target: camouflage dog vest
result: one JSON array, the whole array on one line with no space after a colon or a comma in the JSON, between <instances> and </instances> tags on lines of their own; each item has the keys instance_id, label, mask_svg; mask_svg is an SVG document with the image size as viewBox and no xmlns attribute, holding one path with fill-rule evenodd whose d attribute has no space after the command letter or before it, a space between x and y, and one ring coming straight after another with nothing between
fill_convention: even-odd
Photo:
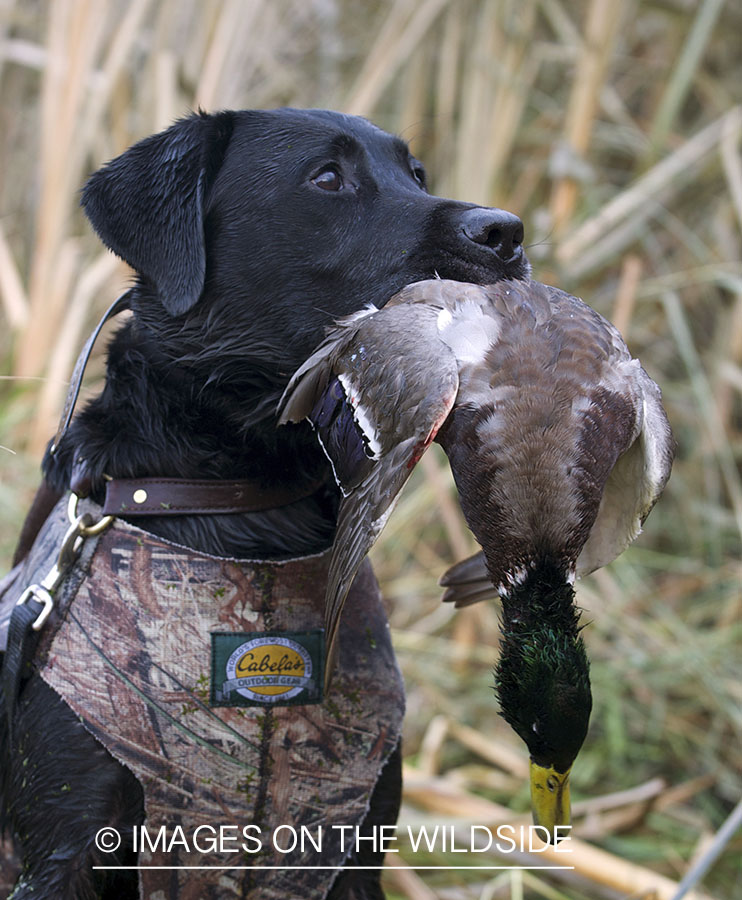
<instances>
[{"instance_id":1,"label":"camouflage dog vest","mask_svg":"<svg viewBox=\"0 0 742 900\"><path fill-rule=\"evenodd\" d=\"M118 519L84 552L57 595L54 622L46 626L37 656L41 677L61 696L114 758L133 771L144 791L146 821L135 829L142 900L162 900L166 897L273 900L289 897L323 898L348 854L381 771L399 739L404 705L403 689L376 580L367 561L354 582L342 622L338 664L329 694L323 697L323 605L329 554L282 562L250 562L217 558L169 543ZM20 575L24 587L48 568L67 528L66 501L61 501L44 526Z\"/></svg>"}]
</instances>

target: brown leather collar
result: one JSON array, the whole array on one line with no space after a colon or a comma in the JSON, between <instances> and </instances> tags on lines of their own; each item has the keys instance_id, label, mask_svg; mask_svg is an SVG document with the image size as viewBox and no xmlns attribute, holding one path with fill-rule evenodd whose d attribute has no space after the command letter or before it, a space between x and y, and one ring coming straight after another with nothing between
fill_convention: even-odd
<instances>
[{"instance_id":1,"label":"brown leather collar","mask_svg":"<svg viewBox=\"0 0 742 900\"><path fill-rule=\"evenodd\" d=\"M294 487L282 487L264 488L251 481L196 480L171 478L140 478L136 479L113 479L106 482L106 494L102 512L106 515L143 516L201 515L255 512L285 506L314 494L325 483L319 479L300 492Z\"/></svg>"}]
</instances>

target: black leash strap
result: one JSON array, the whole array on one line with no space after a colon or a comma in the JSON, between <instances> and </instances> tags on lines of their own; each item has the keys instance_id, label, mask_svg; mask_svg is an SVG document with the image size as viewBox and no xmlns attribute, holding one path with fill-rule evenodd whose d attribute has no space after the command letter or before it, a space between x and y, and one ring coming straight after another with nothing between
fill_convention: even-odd
<instances>
[{"instance_id":1,"label":"black leash strap","mask_svg":"<svg viewBox=\"0 0 742 900\"><path fill-rule=\"evenodd\" d=\"M74 368L58 428L51 445L49 452L53 455L56 451L62 438L66 432L71 421L82 384L84 373L94 345L104 325L113 317L130 308L131 289L123 294L109 307L84 345L79 355Z\"/></svg>"},{"instance_id":2,"label":"black leash strap","mask_svg":"<svg viewBox=\"0 0 742 900\"><path fill-rule=\"evenodd\" d=\"M22 605L16 605L9 619L7 648L2 667L2 685L6 711L9 739L12 740L14 714L17 700L20 694L22 683L32 674L32 661L40 635L40 631L35 631L33 626L43 612L44 604L30 596Z\"/></svg>"},{"instance_id":3,"label":"black leash strap","mask_svg":"<svg viewBox=\"0 0 742 900\"><path fill-rule=\"evenodd\" d=\"M114 521L112 516L103 516L96 521L90 513L77 514L78 496L71 494L68 509L69 525L60 546L55 561L41 581L33 583L23 591L9 618L7 646L2 666L1 678L9 732L12 738L14 714L23 683L32 673L32 662L41 632L55 608L55 595L77 561L85 543L90 538L96 538Z\"/></svg>"}]
</instances>

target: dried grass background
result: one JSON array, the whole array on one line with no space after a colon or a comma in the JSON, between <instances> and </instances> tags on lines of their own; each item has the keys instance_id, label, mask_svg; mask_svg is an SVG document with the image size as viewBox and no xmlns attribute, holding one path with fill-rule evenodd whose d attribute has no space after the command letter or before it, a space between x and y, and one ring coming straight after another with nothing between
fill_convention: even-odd
<instances>
[{"instance_id":1,"label":"dried grass background","mask_svg":"<svg viewBox=\"0 0 742 900\"><path fill-rule=\"evenodd\" d=\"M699 860L707 871L697 889L719 900L742 897L742 835L714 837L740 799L742 776L741 540L742 534L742 108L742 5L733 0L172 0L0 0L0 500L2 553L6 561L36 483L40 453L55 424L73 361L91 325L128 280L125 267L102 249L77 208L77 193L87 174L134 141L193 108L320 106L360 113L406 138L430 170L434 192L514 210L525 220L536 277L582 296L621 328L632 350L662 387L679 446L673 477L642 538L614 564L578 585L592 665L595 704L590 734L574 770L575 841L571 872L402 869L402 865L450 865L452 854L391 854L385 880L390 897L414 900L657 898L692 896L679 884ZM373 557L391 607L396 643L409 691L405 749L408 773L402 825L523 823L528 806L525 750L495 711L490 673L498 651L496 605L454 613L440 604L436 580L446 566L472 549L442 457L430 454L406 492ZM479 854L456 864L562 863L544 853L526 860ZM103 370L99 355L90 372L93 385Z\"/></svg>"}]
</instances>

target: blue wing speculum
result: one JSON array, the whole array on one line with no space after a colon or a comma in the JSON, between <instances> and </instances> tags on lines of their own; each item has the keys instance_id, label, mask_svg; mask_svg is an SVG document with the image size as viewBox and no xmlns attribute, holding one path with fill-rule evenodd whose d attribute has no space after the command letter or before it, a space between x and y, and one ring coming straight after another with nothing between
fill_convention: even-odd
<instances>
[{"instance_id":1,"label":"blue wing speculum","mask_svg":"<svg viewBox=\"0 0 742 900\"><path fill-rule=\"evenodd\" d=\"M345 497L369 475L374 465L374 454L367 437L356 421L353 408L338 377L334 377L318 399L308 418L331 464L336 481Z\"/></svg>"}]
</instances>

